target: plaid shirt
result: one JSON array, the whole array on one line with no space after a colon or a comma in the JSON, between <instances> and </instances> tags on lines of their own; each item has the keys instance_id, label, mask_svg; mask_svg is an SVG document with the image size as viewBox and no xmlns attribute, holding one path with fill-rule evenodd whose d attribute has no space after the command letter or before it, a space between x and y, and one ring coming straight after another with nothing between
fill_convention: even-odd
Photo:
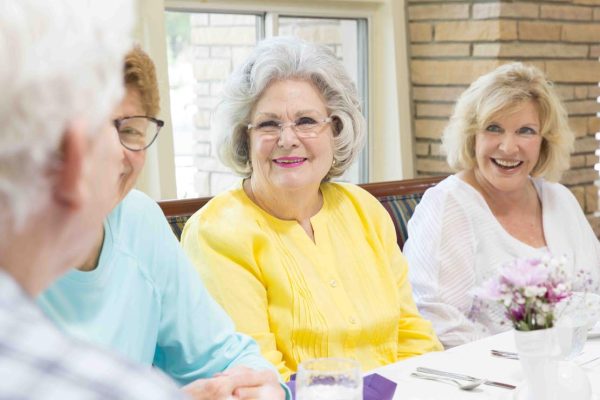
<instances>
[{"instance_id":1,"label":"plaid shirt","mask_svg":"<svg viewBox=\"0 0 600 400\"><path fill-rule=\"evenodd\" d=\"M133 365L92 347L66 337L44 316L31 299L22 290L12 278L0 269L0 400L41 399L82 400L95 399L180 399L185 396L163 375L148 368Z\"/></svg>"}]
</instances>

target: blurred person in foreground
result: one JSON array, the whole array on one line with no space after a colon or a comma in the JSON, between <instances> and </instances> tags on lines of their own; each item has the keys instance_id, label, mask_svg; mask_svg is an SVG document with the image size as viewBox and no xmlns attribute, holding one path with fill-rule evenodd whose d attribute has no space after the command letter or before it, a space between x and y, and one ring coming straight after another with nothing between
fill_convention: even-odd
<instances>
[{"instance_id":1,"label":"blurred person in foreground","mask_svg":"<svg viewBox=\"0 0 600 400\"><path fill-rule=\"evenodd\" d=\"M287 380L302 360L319 357L347 357L356 359L367 370L441 348L429 322L423 319L417 311L407 278L407 264L397 244L394 227L389 215L375 198L354 184L329 182L348 169L362 148L365 126L356 89L340 62L329 49L292 38L274 38L260 43L245 63L227 82L215 121L220 127L222 161L244 177L236 187L217 196L191 217L184 228L182 244L195 263L210 291L232 317L238 329L253 336L260 344L263 355L274 364Z\"/></svg>"},{"instance_id":2,"label":"blurred person in foreground","mask_svg":"<svg viewBox=\"0 0 600 400\"><path fill-rule=\"evenodd\" d=\"M140 367L76 340L66 338L38 309L33 298L73 265L81 264L94 244L98 228L115 203L118 180L123 169L117 133L111 119L114 108L122 97L121 68L133 22L132 5L129 1L103 1L101 7L81 0L53 0L50 5L46 0L0 0L0 85L3 96L0 106L0 119L3 125L0 131L0 377L0 399L175 399L184 397L167 378L147 367Z\"/></svg>"},{"instance_id":3,"label":"blurred person in foreground","mask_svg":"<svg viewBox=\"0 0 600 400\"><path fill-rule=\"evenodd\" d=\"M516 258L539 258L546 254L566 257L570 277L576 290L588 290L597 284L600 271L600 246L577 200L567 188L557 182L562 172L568 168L573 141L573 136L567 122L567 114L551 85L537 68L519 63L511 63L500 67L476 80L459 98L443 137L449 165L459 172L450 176L425 193L408 225L408 238L404 250L411 266L410 277L418 307L424 317L432 321L436 332L445 346L455 346L509 329L509 325L503 323L500 308L480 309L470 290L479 286L503 265Z\"/></svg>"},{"instance_id":4,"label":"blurred person in foreground","mask_svg":"<svg viewBox=\"0 0 600 400\"><path fill-rule=\"evenodd\" d=\"M159 111L159 93L154 64L144 51L136 47L126 55L124 66L125 97L117 110L114 123L121 141L121 157L114 162L122 171L119 181L108 189L117 192L119 202L96 232L95 246L78 268L63 276L40 297L38 302L47 315L66 331L78 337L117 351L132 360L145 365L154 365L183 386L183 390L196 399L249 399L285 399L285 393L271 364L260 355L260 350L252 338L235 332L231 319L209 295L171 230L161 210L155 201L133 188L144 165L146 149L155 142L164 121L157 119Z\"/></svg>"}]
</instances>

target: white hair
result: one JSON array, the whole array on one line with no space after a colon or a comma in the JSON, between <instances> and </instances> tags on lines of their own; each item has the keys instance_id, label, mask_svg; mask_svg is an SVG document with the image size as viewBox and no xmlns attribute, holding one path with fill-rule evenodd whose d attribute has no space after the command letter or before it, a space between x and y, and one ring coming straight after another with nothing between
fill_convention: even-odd
<instances>
[{"instance_id":1,"label":"white hair","mask_svg":"<svg viewBox=\"0 0 600 400\"><path fill-rule=\"evenodd\" d=\"M49 181L47 172L60 157L60 145L66 128L77 119L83 121L88 131L95 135L107 120L123 93L123 56L131 46L129 35L133 26L133 5L131 0L105 0L101 1L67 0L0 0L0 86L3 90L0 111L0 231L7 229L6 223L18 228L34 212L37 206L48 198Z\"/></svg>"},{"instance_id":2,"label":"white hair","mask_svg":"<svg viewBox=\"0 0 600 400\"><path fill-rule=\"evenodd\" d=\"M275 37L261 41L243 65L233 73L225 84L221 101L216 111L213 130L216 136L216 143L221 161L242 176L251 176L251 168L247 130L251 112L267 87L274 81L292 79L301 79L311 82L324 98L329 114L333 118L334 142L334 163L326 176L325 180L341 175L352 163L359 153L364 143L366 124L362 113L356 88L343 66L330 49L322 45L317 45L292 37Z\"/></svg>"}]
</instances>

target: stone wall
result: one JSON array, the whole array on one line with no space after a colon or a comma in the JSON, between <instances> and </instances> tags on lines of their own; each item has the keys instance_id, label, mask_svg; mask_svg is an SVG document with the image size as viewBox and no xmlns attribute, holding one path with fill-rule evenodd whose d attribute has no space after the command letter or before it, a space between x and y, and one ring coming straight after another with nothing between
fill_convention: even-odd
<instances>
[{"instance_id":1,"label":"stone wall","mask_svg":"<svg viewBox=\"0 0 600 400\"><path fill-rule=\"evenodd\" d=\"M600 120L595 116L599 109L596 99L600 94L598 83L600 79L600 0L496 1L462 1L408 0L408 9L410 48L410 59L415 136L416 170L419 175L432 175L450 172L441 151L440 137L458 95L477 77L506 62L521 61L533 64L543 70L554 83L569 113L570 124L576 135L575 149L571 158L571 169L563 175L562 182L572 190L587 215L596 233L600 235L600 218L593 215L598 209L598 188L594 185L599 176L594 167L598 160L595 151L599 147L594 134L600 130Z\"/></svg>"}]
</instances>

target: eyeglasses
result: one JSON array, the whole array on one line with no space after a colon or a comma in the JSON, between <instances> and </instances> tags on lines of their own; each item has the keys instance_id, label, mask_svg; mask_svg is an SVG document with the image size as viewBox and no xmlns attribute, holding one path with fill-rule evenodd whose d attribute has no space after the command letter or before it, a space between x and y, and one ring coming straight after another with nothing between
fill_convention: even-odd
<instances>
[{"instance_id":1,"label":"eyeglasses","mask_svg":"<svg viewBox=\"0 0 600 400\"><path fill-rule=\"evenodd\" d=\"M164 121L146 116L133 116L116 119L113 122L115 127L118 132L121 144L126 148L132 151L142 151L149 147L156 139L160 130L164 125Z\"/></svg>"},{"instance_id":2,"label":"eyeglasses","mask_svg":"<svg viewBox=\"0 0 600 400\"><path fill-rule=\"evenodd\" d=\"M247 126L248 130L254 130L259 134L271 139L274 139L281 135L281 134L285 128L290 127L299 138L314 138L318 136L323 126L332 122L332 117L328 117L320 119L307 116L303 116L292 122L282 122L275 120L268 120L259 122L255 124L248 124Z\"/></svg>"}]
</instances>

